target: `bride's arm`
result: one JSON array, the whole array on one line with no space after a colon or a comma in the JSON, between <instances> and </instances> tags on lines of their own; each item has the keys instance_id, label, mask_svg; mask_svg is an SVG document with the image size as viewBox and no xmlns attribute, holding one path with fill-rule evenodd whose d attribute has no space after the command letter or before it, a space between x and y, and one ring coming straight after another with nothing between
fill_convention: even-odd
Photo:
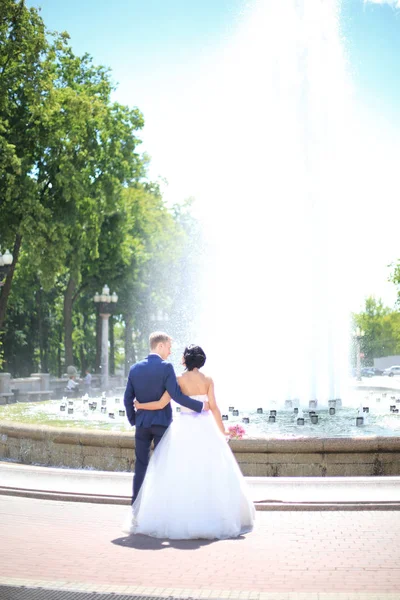
<instances>
[{"instance_id":1,"label":"bride's arm","mask_svg":"<svg viewBox=\"0 0 400 600\"><path fill-rule=\"evenodd\" d=\"M208 401L210 406L210 409L219 428L224 435L226 434L225 428L222 419L220 410L216 402L214 387L214 382L210 377L210 385L207 393L208 397Z\"/></svg>"},{"instance_id":2,"label":"bride's arm","mask_svg":"<svg viewBox=\"0 0 400 600\"><path fill-rule=\"evenodd\" d=\"M135 400L134 404L137 410L156 410L164 408L170 402L171 398L170 394L166 390L160 399L161 400L145 403L141 403Z\"/></svg>"}]
</instances>

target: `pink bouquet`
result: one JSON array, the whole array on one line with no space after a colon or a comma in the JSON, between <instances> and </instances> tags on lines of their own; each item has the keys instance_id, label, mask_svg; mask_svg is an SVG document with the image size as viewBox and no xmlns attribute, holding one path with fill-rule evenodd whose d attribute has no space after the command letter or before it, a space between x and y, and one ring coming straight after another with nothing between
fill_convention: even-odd
<instances>
[{"instance_id":1,"label":"pink bouquet","mask_svg":"<svg viewBox=\"0 0 400 600\"><path fill-rule=\"evenodd\" d=\"M241 425L237 424L236 425L230 426L228 429L229 435L229 439L242 439L243 435L245 434L245 430Z\"/></svg>"}]
</instances>

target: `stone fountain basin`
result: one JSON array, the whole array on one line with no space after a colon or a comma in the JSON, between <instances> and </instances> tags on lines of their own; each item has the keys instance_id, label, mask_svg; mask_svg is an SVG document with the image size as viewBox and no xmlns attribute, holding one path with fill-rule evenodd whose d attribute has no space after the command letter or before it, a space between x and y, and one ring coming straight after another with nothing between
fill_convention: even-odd
<instances>
[{"instance_id":1,"label":"stone fountain basin","mask_svg":"<svg viewBox=\"0 0 400 600\"><path fill-rule=\"evenodd\" d=\"M245 476L281 476L286 477L301 476L391 476L400 475L400 437L363 436L350 438L311 438L307 437L231 440L229 443L242 471ZM0 459L26 464L112 471L134 471L134 439L133 430L128 432L98 431L16 423L3 421L0 426Z\"/></svg>"}]
</instances>

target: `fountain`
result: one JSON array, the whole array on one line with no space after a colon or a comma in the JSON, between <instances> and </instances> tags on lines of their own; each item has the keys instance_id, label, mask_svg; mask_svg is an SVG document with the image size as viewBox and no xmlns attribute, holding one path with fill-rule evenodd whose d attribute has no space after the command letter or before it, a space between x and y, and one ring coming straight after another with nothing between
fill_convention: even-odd
<instances>
[{"instance_id":1,"label":"fountain","mask_svg":"<svg viewBox=\"0 0 400 600\"><path fill-rule=\"evenodd\" d=\"M288 407L285 403L275 408L270 408L267 403L262 407L257 404L247 403L246 410L232 409L224 404L220 405L223 420L236 424L241 422L247 425L245 437L254 439L271 437L268 423L279 423L279 432L272 435L293 439L300 436L296 427L297 419L304 419L306 423L312 423L316 415L320 428L317 434L312 429L304 431L300 435L343 438L356 434L352 426L355 416L368 417L369 429L365 430L367 435L390 436L396 434L400 426L396 417L397 405L390 399L378 404L374 401L376 394L369 396L368 405L362 400L355 409L356 400L364 391L354 393L353 401L347 406L336 408L330 404L318 406L318 412L314 410L303 411L302 407ZM100 398L94 398L88 403L87 398L83 397L70 401L60 400L29 403L17 403L0 408L0 417L10 422L30 423L40 425L53 425L57 427L80 427L92 430L128 431L130 427L126 419L125 410L120 408L121 398L108 398L106 407ZM177 419L181 408L177 404L174 409Z\"/></svg>"},{"instance_id":2,"label":"fountain","mask_svg":"<svg viewBox=\"0 0 400 600\"><path fill-rule=\"evenodd\" d=\"M280 2L255 2L243 21L231 45L225 49L224 57L211 88L213 115L206 111L208 127L189 132L201 149L203 139L209 148L209 131L213 132L213 146L208 152L207 190L199 194L199 216L204 224L206 252L204 260L204 276L194 284L201 301L198 307L198 324L193 326L193 339L205 348L208 358L207 369L216 376L219 396L237 399L239 389L246 389L246 395L284 402L323 402L343 396L348 376L349 350L349 295L342 292L351 288L349 230L345 224L348 204L346 150L343 143L349 132L350 89L339 29L339 2L316 2L284 0ZM248 377L256 369L260 376ZM334 241L340 230L340 244Z\"/></svg>"},{"instance_id":3,"label":"fountain","mask_svg":"<svg viewBox=\"0 0 400 600\"><path fill-rule=\"evenodd\" d=\"M283 404L271 409L267 402L260 408L258 398L255 404L231 410L228 405L220 405L227 428L238 428L244 437L230 442L245 475L281 475L285 476L318 475L394 475L400 473L400 414L391 399L386 397L379 403L375 403L376 392L369 396L368 404L364 398L365 390L354 393L359 402L358 409L354 398L352 405L335 407L320 403L317 411L311 410L303 411L302 407L289 408ZM120 409L121 398L107 398L107 407L102 405L101 398L92 399L89 406L85 398L75 398L73 406L59 400L30 403L18 403L0 407L0 458L22 462L58 466L126 470L133 469L133 435L124 410ZM176 406L174 410L176 420L180 418L180 407Z\"/></svg>"}]
</instances>

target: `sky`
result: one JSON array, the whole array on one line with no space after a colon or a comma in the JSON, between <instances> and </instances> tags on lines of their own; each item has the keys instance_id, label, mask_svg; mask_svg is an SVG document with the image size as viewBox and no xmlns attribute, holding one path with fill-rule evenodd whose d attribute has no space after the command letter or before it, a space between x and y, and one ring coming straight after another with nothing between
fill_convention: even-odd
<instances>
[{"instance_id":1,"label":"sky","mask_svg":"<svg viewBox=\"0 0 400 600\"><path fill-rule=\"evenodd\" d=\"M382 115L396 127L400 126L400 113L397 101L400 91L400 77L397 66L397 57L400 50L400 0L382 1L343 0L342 7L342 26L350 67L350 71L353 77L358 97L363 99L371 115Z\"/></svg>"},{"instance_id":2,"label":"sky","mask_svg":"<svg viewBox=\"0 0 400 600\"><path fill-rule=\"evenodd\" d=\"M145 114L145 129L139 134L143 148L152 158L150 174L153 178L162 177L170 184L165 188L166 201L181 202L187 197L205 192L195 179L188 154L194 162L201 163L205 158L193 151L201 123L205 123L204 112L212 110L213 98L209 98L211 88L202 86L218 61L220 61L255 2L241 0L28 0L30 6L41 7L42 16L49 30L68 31L73 49L78 55L88 51L97 64L109 66L117 85L114 100L131 106L137 106ZM397 289L386 281L390 272L387 265L400 259L400 240L398 234L400 215L396 204L396 167L398 166L398 145L400 140L400 69L397 67L400 54L400 0L342 0L340 13L340 29L347 69L352 83L352 95L356 111L356 129L362 131L354 158L358 160L354 172L364 179L363 169L368 183L359 187L359 196L352 213L352 226L354 228L354 255L350 258L358 277L358 293L354 301L354 310L367 294L382 297L387 304L394 305ZM196 111L203 112L203 120L195 125ZM304 0L310 6L314 0ZM374 176L369 185L367 177ZM264 0L266 3L279 0Z\"/></svg>"}]
</instances>

